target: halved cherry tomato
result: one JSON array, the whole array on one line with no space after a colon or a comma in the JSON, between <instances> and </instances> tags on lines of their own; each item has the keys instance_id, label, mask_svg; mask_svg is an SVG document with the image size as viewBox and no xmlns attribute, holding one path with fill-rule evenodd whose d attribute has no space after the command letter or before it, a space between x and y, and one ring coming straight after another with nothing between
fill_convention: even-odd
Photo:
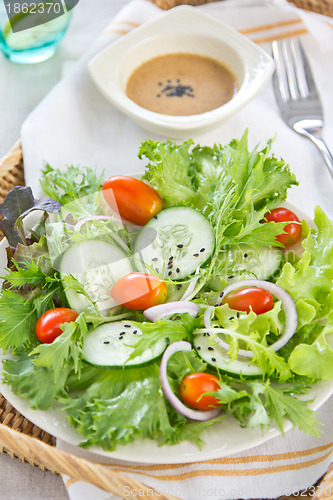
<instances>
[{"instance_id":1,"label":"halved cherry tomato","mask_svg":"<svg viewBox=\"0 0 333 500\"><path fill-rule=\"evenodd\" d=\"M262 288L256 287L244 287L230 292L223 298L222 304L227 303L231 309L234 309L240 311L245 311L248 313L252 310L257 314L261 314L266 312L272 309L274 304L274 300L272 294L266 290Z\"/></svg>"},{"instance_id":2,"label":"halved cherry tomato","mask_svg":"<svg viewBox=\"0 0 333 500\"><path fill-rule=\"evenodd\" d=\"M283 244L286 248L297 243L300 239L302 235L302 226L299 219L295 213L288 209L283 207L278 207L265 214L265 222L284 222L295 221L295 223L292 222L284 227L285 232L277 236L276 240Z\"/></svg>"},{"instance_id":3,"label":"halved cherry tomato","mask_svg":"<svg viewBox=\"0 0 333 500\"><path fill-rule=\"evenodd\" d=\"M159 195L153 188L142 181L131 177L123 176L113 176L106 180L103 185L103 196L109 206L123 218L137 225L144 225L155 215L161 211L163 207L163 203L162 199Z\"/></svg>"},{"instance_id":4,"label":"halved cherry tomato","mask_svg":"<svg viewBox=\"0 0 333 500\"><path fill-rule=\"evenodd\" d=\"M202 410L209 410L215 407L221 406L221 404L215 396L207 395L202 396L204 393L216 391L220 388L219 379L213 375L206 373L194 373L184 377L180 386L180 395L183 402L194 408Z\"/></svg>"},{"instance_id":5,"label":"halved cherry tomato","mask_svg":"<svg viewBox=\"0 0 333 500\"><path fill-rule=\"evenodd\" d=\"M165 302L168 293L167 286L162 280L153 275L137 272L133 272L123 277L115 283L111 290L111 297L120 304L130 309L137 310L144 310L153 306L161 304Z\"/></svg>"},{"instance_id":6,"label":"halved cherry tomato","mask_svg":"<svg viewBox=\"0 0 333 500\"><path fill-rule=\"evenodd\" d=\"M69 308L59 307L47 311L38 319L35 330L37 338L40 342L49 344L53 342L63 332L60 327L61 324L72 322L76 320L78 316L77 312Z\"/></svg>"}]
</instances>

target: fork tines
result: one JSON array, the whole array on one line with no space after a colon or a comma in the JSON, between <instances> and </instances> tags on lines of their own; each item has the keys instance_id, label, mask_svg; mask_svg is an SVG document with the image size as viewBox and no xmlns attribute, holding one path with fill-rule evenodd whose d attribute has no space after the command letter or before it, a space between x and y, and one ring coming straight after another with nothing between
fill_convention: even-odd
<instances>
[{"instance_id":1,"label":"fork tines","mask_svg":"<svg viewBox=\"0 0 333 500\"><path fill-rule=\"evenodd\" d=\"M291 99L296 100L299 98L314 97L318 97L318 94L310 66L305 54L300 40L295 38L289 38L278 41L274 41L272 44L273 55L276 65L275 79L280 91L281 99L286 102Z\"/></svg>"}]
</instances>

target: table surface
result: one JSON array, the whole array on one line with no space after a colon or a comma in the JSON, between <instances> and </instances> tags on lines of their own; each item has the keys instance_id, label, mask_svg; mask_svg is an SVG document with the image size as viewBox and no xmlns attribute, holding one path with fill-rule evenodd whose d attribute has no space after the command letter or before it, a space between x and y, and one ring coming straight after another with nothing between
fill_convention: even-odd
<instances>
[{"instance_id":1,"label":"table surface","mask_svg":"<svg viewBox=\"0 0 333 500\"><path fill-rule=\"evenodd\" d=\"M0 158L4 156L19 137L21 125L27 116L62 77L70 69L109 22L129 0L80 0L74 12L70 26L56 54L50 59L42 63L30 65L18 65L11 63L0 53L0 108L1 112L0 129ZM0 477L1 489L5 494L6 500L68 500L68 496L61 478L45 472L0 453ZM106 10L110 12L109 18L104 17Z\"/></svg>"}]
</instances>

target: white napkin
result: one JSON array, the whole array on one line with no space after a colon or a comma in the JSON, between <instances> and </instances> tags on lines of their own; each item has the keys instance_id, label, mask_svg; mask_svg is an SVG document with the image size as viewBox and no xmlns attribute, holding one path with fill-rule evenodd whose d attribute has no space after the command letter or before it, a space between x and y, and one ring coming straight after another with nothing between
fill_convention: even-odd
<instances>
[{"instance_id":1,"label":"white napkin","mask_svg":"<svg viewBox=\"0 0 333 500\"><path fill-rule=\"evenodd\" d=\"M78 164L92 166L105 171L106 176L143 170L143 166L137 156L139 145L146 138L161 139L145 131L112 107L96 90L87 72L87 62L100 50L137 26L163 12L149 2L135 0L125 7L71 72L44 100L29 117L22 127L22 140L25 164L26 183L31 186L37 196L40 192L38 178L43 162L47 161L54 167L61 168L66 164ZM93 461L108 462L113 468L165 493L186 500L253 498L272 498L304 490L316 482L328 469L333 449L333 428L331 421L333 402L333 397L319 411L318 418L324 425L321 439L308 437L296 430L287 432L285 438L279 437L243 453L220 459L184 465L144 465L105 459L58 441L58 446ZM280 0L271 1L227 0L223 2L210 3L199 8L217 19L229 24L269 50L272 39L295 35L301 35L315 74L326 115L325 136L329 147L333 151L333 96L331 90L333 75L333 21L323 16L303 12ZM320 204L329 215L333 217L332 179L320 155L311 142L290 130L279 117L270 83L261 94L236 115L211 133L192 138L202 144L225 143L234 138L240 138L245 129L249 129L250 147L277 134L273 149L275 154L289 162L301 185L293 190L288 199L311 217L315 205ZM92 486L64 477L71 500L109 500L115 497ZM123 497L133 496L142 497L142 493L123 490Z\"/></svg>"}]
</instances>

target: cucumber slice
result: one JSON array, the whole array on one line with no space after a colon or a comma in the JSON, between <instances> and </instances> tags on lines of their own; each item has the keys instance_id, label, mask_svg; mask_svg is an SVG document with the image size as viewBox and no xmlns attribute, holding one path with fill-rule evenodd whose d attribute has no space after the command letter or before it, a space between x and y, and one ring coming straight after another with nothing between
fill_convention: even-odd
<instances>
[{"instance_id":1,"label":"cucumber slice","mask_svg":"<svg viewBox=\"0 0 333 500\"><path fill-rule=\"evenodd\" d=\"M215 242L214 233L208 220L199 212L193 208L183 207L172 207L162 211L151 219L144 227L138 236L135 244L134 263L139 271L148 271L144 263L154 267L155 271L163 277L173 279L181 279L195 272L195 270L211 256L214 250Z\"/></svg>"},{"instance_id":2,"label":"cucumber slice","mask_svg":"<svg viewBox=\"0 0 333 500\"><path fill-rule=\"evenodd\" d=\"M253 377L257 377L262 376L263 372L261 368L253 363L251 365L251 360L240 356L235 360L231 361L229 355L222 347L215 343L211 336L201 334L196 336L195 336L193 344L198 356L200 357L208 364L231 375Z\"/></svg>"},{"instance_id":3,"label":"cucumber slice","mask_svg":"<svg viewBox=\"0 0 333 500\"><path fill-rule=\"evenodd\" d=\"M121 321L113 323L106 323L96 328L86 336L83 346L83 359L89 363L98 366L119 368L125 366L132 367L146 364L153 361L161 355L166 348L166 340L159 340L151 349L146 349L142 355L134 358L127 362L128 359L133 350L130 346L137 343L143 332L128 321Z\"/></svg>"},{"instance_id":4,"label":"cucumber slice","mask_svg":"<svg viewBox=\"0 0 333 500\"><path fill-rule=\"evenodd\" d=\"M124 252L114 245L110 243L98 240L85 240L75 244L66 251L63 256L60 265L60 273L62 277L71 274L82 284L86 292L102 314L106 314L111 307L117 305L116 301L110 297L110 291L115 282L127 274L131 273L133 270L131 263ZM65 285L65 292L69 303L71 307L78 312L88 311L93 310L90 301L83 295Z\"/></svg>"},{"instance_id":5,"label":"cucumber slice","mask_svg":"<svg viewBox=\"0 0 333 500\"><path fill-rule=\"evenodd\" d=\"M246 279L257 279L267 281L277 275L282 266L283 254L279 248L262 247L257 249L245 244L241 244L238 246L231 247L224 253L224 259L226 263L225 272L225 276L213 276L208 284L211 289L218 291L225 287L227 284L231 284L238 281Z\"/></svg>"}]
</instances>

